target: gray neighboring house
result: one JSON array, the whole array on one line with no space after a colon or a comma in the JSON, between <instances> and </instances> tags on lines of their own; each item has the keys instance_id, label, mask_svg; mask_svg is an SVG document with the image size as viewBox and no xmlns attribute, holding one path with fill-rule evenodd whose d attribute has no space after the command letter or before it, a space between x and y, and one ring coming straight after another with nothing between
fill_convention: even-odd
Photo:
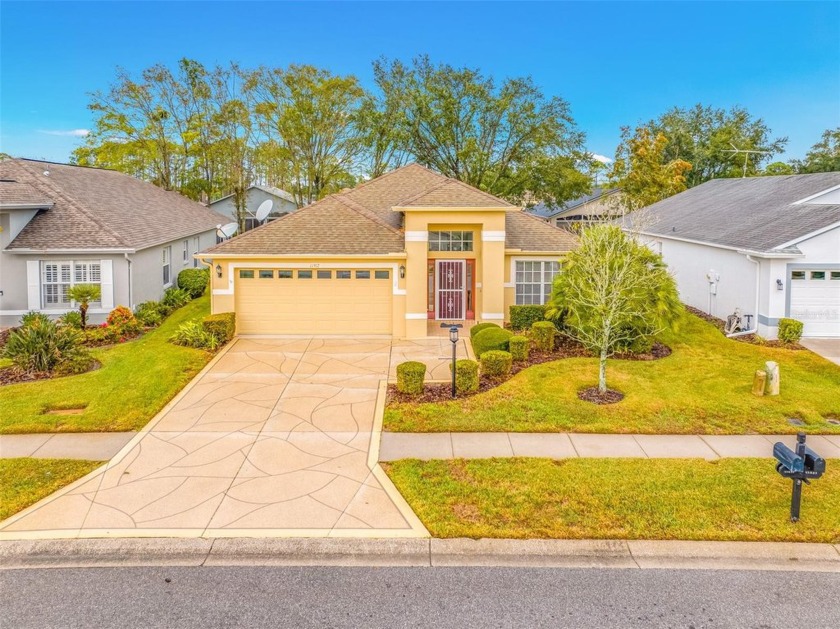
<instances>
[{"instance_id":1,"label":"gray neighboring house","mask_svg":"<svg viewBox=\"0 0 840 629\"><path fill-rule=\"evenodd\" d=\"M738 310L750 317L750 327L763 337L776 338L779 318L790 317L804 322L804 337L840 337L840 172L712 180L642 209L624 218L625 226L642 235L651 247L661 254L676 279L682 301L722 319Z\"/></svg>"},{"instance_id":2,"label":"gray neighboring house","mask_svg":"<svg viewBox=\"0 0 840 629\"><path fill-rule=\"evenodd\" d=\"M116 305L133 307L144 301L161 299L165 289L173 285L180 270L199 265L192 255L216 243L216 225L225 222L225 217L175 192L170 192L116 171L24 159L0 160L0 327L17 325L22 314L34 310L57 316L75 307L67 298L67 288L77 283L95 283L101 286L101 301L90 306L91 322L101 322Z\"/></svg>"},{"instance_id":3,"label":"gray neighboring house","mask_svg":"<svg viewBox=\"0 0 840 629\"><path fill-rule=\"evenodd\" d=\"M276 187L264 185L251 185L246 192L246 210L250 216L246 218L245 231L255 228L259 224L253 217L258 207L266 200L271 200L273 204L271 212L268 217L268 221L277 219L298 209L293 197L290 193ZM236 221L236 209L233 195L229 195L210 202L210 208L226 217L230 223Z\"/></svg>"},{"instance_id":4,"label":"gray neighboring house","mask_svg":"<svg viewBox=\"0 0 840 629\"><path fill-rule=\"evenodd\" d=\"M616 215L617 211L612 205L613 197L621 192L618 188L609 188L595 187L590 194L571 200L558 207L551 207L544 204L539 204L528 209L529 213L542 219L557 227L567 227L581 223L585 224L598 222L612 218Z\"/></svg>"}]
</instances>

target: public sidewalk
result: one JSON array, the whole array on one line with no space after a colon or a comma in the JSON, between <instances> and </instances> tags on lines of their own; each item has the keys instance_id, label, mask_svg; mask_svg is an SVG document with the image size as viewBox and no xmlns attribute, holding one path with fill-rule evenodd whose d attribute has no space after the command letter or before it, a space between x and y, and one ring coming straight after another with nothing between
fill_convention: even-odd
<instances>
[{"instance_id":1,"label":"public sidewalk","mask_svg":"<svg viewBox=\"0 0 840 629\"><path fill-rule=\"evenodd\" d=\"M589 458L703 458L711 460L719 458L772 458L772 446L779 440L794 448L795 435L655 435L543 433L382 433L379 460L388 461L406 458L434 459L510 457ZM0 435L0 458L15 458L19 457L109 460L137 434L133 432L107 433L76 433ZM807 444L825 458L840 458L840 435L809 435Z\"/></svg>"},{"instance_id":2,"label":"public sidewalk","mask_svg":"<svg viewBox=\"0 0 840 629\"><path fill-rule=\"evenodd\" d=\"M796 441L795 435L654 435L618 434L529 433L402 433L382 432L379 461L390 461L407 458L434 459L512 457L581 458L700 458L711 460L722 458L772 458L773 444L780 441L793 448ZM821 436L809 435L806 440L809 447L825 458L840 458L840 435Z\"/></svg>"}]
</instances>

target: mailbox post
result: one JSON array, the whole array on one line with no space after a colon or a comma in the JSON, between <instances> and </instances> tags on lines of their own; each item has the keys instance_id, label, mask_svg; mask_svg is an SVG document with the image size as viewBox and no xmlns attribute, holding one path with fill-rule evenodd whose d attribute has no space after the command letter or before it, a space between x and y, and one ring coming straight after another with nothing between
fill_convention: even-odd
<instances>
[{"instance_id":1,"label":"mailbox post","mask_svg":"<svg viewBox=\"0 0 840 629\"><path fill-rule=\"evenodd\" d=\"M825 460L812 450L806 446L806 434L801 432L797 434L796 451L792 450L779 441L774 445L773 454L777 461L776 470L782 477L793 479L793 486L790 511L790 522L799 522L802 491L802 483L810 484L809 479L818 479L824 474L826 467Z\"/></svg>"}]
</instances>

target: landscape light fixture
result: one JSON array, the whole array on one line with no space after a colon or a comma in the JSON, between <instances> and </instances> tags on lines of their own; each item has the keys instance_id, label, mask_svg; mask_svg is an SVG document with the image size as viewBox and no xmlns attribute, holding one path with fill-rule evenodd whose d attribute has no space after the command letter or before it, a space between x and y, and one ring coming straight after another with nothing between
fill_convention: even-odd
<instances>
[{"instance_id":1,"label":"landscape light fixture","mask_svg":"<svg viewBox=\"0 0 840 629\"><path fill-rule=\"evenodd\" d=\"M219 263L215 267L216 274L218 278L221 278L222 276L222 268Z\"/></svg>"},{"instance_id":2,"label":"landscape light fixture","mask_svg":"<svg viewBox=\"0 0 840 629\"><path fill-rule=\"evenodd\" d=\"M458 327L453 324L449 330L449 337L452 344L452 387L451 392L452 398L456 398L456 360L457 346L459 334Z\"/></svg>"}]
</instances>

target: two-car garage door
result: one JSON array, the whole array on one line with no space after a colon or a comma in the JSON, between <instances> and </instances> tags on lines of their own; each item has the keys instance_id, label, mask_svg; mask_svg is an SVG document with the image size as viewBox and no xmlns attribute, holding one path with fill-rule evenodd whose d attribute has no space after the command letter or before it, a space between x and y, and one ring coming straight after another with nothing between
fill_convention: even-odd
<instances>
[{"instance_id":1,"label":"two-car garage door","mask_svg":"<svg viewBox=\"0 0 840 629\"><path fill-rule=\"evenodd\" d=\"M235 306L237 318L237 332L241 334L392 334L392 271L388 269L261 269L256 267L252 269L237 269L235 277Z\"/></svg>"},{"instance_id":2,"label":"two-car garage door","mask_svg":"<svg viewBox=\"0 0 840 629\"><path fill-rule=\"evenodd\" d=\"M804 322L803 337L840 337L840 270L824 269L814 269L810 270L796 270L791 272L790 317Z\"/></svg>"}]
</instances>

